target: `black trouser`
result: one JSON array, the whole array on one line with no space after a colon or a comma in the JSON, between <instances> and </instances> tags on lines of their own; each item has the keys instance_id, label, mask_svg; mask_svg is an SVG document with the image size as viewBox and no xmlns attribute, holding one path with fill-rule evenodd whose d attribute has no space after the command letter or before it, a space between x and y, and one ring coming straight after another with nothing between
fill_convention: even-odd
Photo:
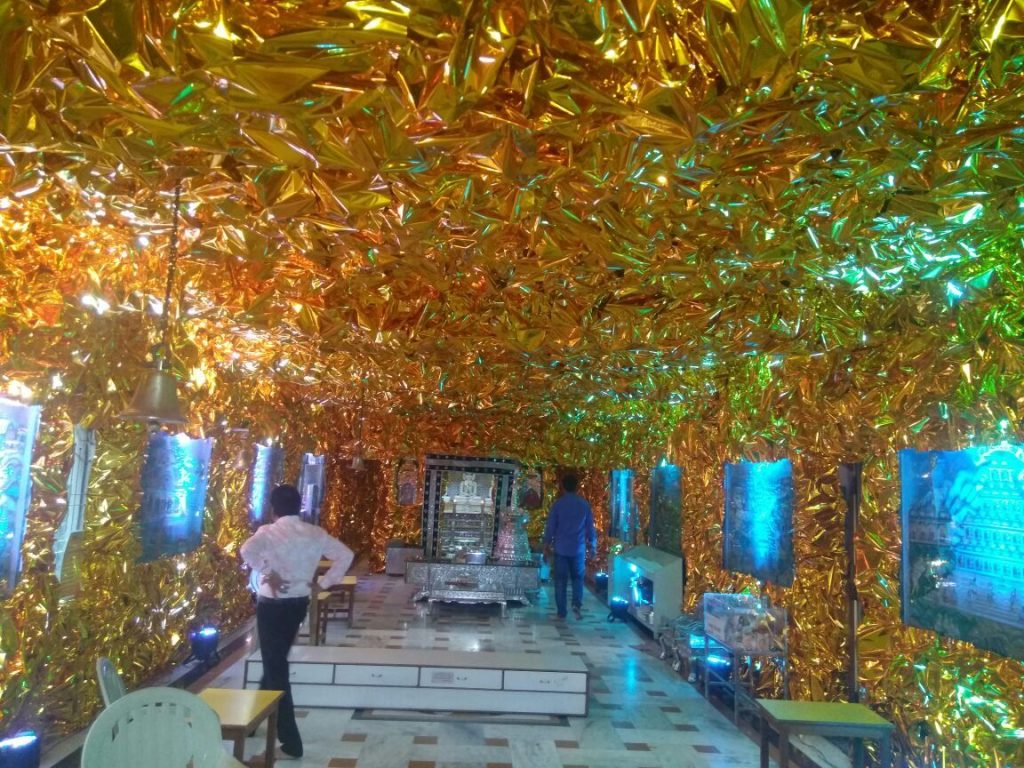
<instances>
[{"instance_id":1,"label":"black trouser","mask_svg":"<svg viewBox=\"0 0 1024 768\"><path fill-rule=\"evenodd\" d=\"M286 751L300 756L302 752L302 742L296 723L290 686L288 656L299 629L308 612L309 598L271 599L260 597L257 603L256 615L263 669L260 690L277 690L285 692L279 703L277 727L278 738Z\"/></svg>"}]
</instances>

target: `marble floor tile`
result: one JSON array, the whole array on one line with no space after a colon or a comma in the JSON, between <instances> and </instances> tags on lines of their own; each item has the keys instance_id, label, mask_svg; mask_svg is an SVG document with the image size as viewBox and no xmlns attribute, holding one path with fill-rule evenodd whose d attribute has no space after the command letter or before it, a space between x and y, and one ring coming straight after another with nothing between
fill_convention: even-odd
<instances>
[{"instance_id":1,"label":"marble floor tile","mask_svg":"<svg viewBox=\"0 0 1024 768\"><path fill-rule=\"evenodd\" d=\"M294 768L566 768L755 768L758 764L758 747L663 661L648 653L652 639L631 625L606 621L607 611L590 592L585 593L583 621L556 621L550 586L543 587L533 605L510 607L504 620L496 606L439 605L430 616L423 605L410 602L415 590L396 577L361 574L357 590L353 628L334 620L327 625L327 645L373 648L435 649L481 652L576 653L591 671L590 712L586 718L555 718L524 724L468 715L414 719L412 713L403 713L399 719L383 719L382 714L339 709L303 708L298 721L306 750L303 759L282 764ZM220 687L240 687L243 669L240 661L210 684ZM263 730L246 742L246 756L260 752L266 743Z\"/></svg>"}]
</instances>

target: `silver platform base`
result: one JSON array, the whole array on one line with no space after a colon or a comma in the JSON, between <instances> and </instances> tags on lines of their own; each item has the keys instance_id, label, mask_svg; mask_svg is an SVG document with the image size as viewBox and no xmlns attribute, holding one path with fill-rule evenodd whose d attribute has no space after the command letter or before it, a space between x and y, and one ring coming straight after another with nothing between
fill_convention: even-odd
<instances>
[{"instance_id":1,"label":"silver platform base","mask_svg":"<svg viewBox=\"0 0 1024 768\"><path fill-rule=\"evenodd\" d=\"M507 599L505 593L474 590L443 589L439 590L431 590L427 596L428 606L428 614L432 613L433 603L438 602L443 602L463 604L499 604L501 609L501 615L503 619L506 613Z\"/></svg>"}]
</instances>

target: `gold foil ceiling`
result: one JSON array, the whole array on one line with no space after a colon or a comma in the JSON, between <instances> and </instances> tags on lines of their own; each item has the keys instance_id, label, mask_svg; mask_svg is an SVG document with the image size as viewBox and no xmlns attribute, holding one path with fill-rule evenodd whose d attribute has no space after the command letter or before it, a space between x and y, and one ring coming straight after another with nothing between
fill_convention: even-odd
<instances>
[{"instance_id":1,"label":"gold foil ceiling","mask_svg":"<svg viewBox=\"0 0 1024 768\"><path fill-rule=\"evenodd\" d=\"M739 584L718 570L721 461L743 457L793 456L798 486L798 583L779 599L793 612L794 695L840 696L843 647L836 462L865 458L867 494L860 554L868 612L861 634L865 684L872 702L896 719L919 761L1008 766L1020 763L1021 665L898 627L895 450L906 445L947 448L1020 433L1024 292L1020 264L1024 151L1021 146L1022 7L1016 1L914 2L751 0L694 2L493 0L489 2L164 2L15 0L0 5L0 302L0 375L29 388L45 406L40 467L53 475L33 508L26 581L0 615L5 657L4 717L39 686L56 727L83 723L94 700L56 710L58 686L83 691L87 661L118 636L137 675L171 659L177 645L133 621L151 607L179 633L197 586L216 584L228 618L241 616L232 553L244 533L244 454L249 438L279 437L293 454L311 448L383 460L433 450L499 452L550 465L649 467L666 449L684 468L686 547L695 589ZM154 337L169 217L168 193L183 178L185 256L175 302L174 368L186 384L194 432L250 428L219 435L214 538L185 563L185 581L156 564L126 580L141 433L113 425ZM86 607L102 601L103 630L84 609L57 610L44 574L71 424L83 420L104 430L87 542ZM100 636L73 659L55 645L54 628L76 621ZM373 541L408 526L377 519L352 526ZM359 511L338 496L324 507L328 520L353 523ZM386 492L361 487L361 496L385 507Z\"/></svg>"}]
</instances>

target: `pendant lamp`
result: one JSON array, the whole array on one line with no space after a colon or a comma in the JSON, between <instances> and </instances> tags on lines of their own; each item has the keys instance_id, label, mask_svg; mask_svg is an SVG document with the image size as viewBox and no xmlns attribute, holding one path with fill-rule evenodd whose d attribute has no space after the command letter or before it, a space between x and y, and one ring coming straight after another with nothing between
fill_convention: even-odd
<instances>
[{"instance_id":1,"label":"pendant lamp","mask_svg":"<svg viewBox=\"0 0 1024 768\"><path fill-rule=\"evenodd\" d=\"M170 303L177 266L181 181L175 186L167 277L164 299L161 311L161 328L160 341L154 349L154 360L137 389L128 408L122 415L124 419L149 423L182 424L186 422L178 398L176 377L168 370L170 353Z\"/></svg>"}]
</instances>

